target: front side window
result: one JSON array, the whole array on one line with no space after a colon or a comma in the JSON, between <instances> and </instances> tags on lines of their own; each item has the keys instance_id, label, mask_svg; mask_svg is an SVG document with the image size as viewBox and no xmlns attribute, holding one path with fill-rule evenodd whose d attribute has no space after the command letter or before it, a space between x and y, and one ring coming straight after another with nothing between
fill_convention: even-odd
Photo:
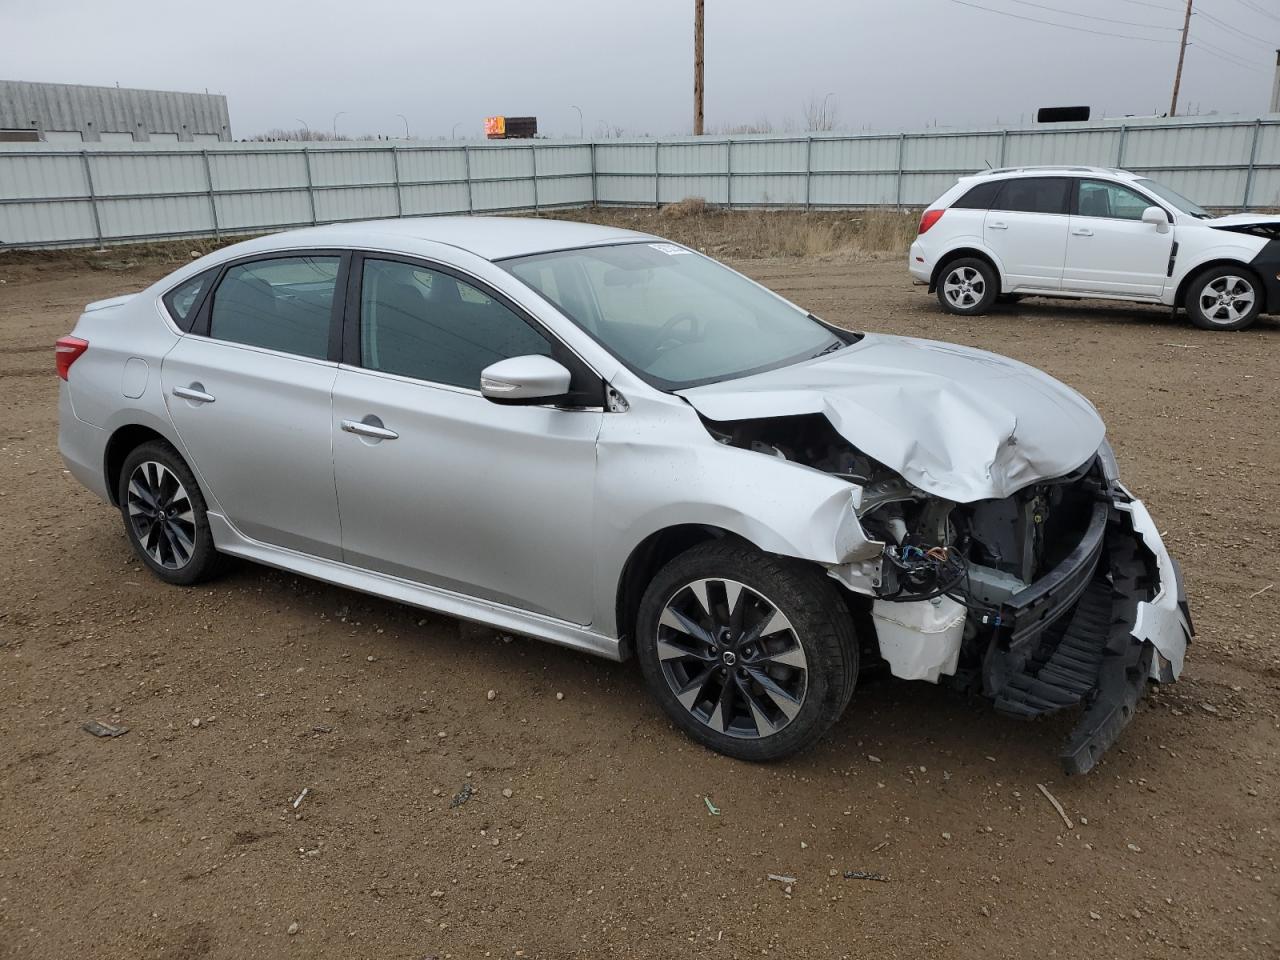
<instances>
[{"instance_id":1,"label":"front side window","mask_svg":"<svg viewBox=\"0 0 1280 960\"><path fill-rule=\"evenodd\" d=\"M1083 179L1079 182L1077 210L1079 216L1131 220L1141 220L1144 210L1154 205L1149 199L1122 185L1106 181Z\"/></svg>"},{"instance_id":2,"label":"front side window","mask_svg":"<svg viewBox=\"0 0 1280 960\"><path fill-rule=\"evenodd\" d=\"M275 258L236 265L228 269L213 294L209 336L216 339L265 348L316 359L327 358L336 283L341 260L335 256L299 256Z\"/></svg>"},{"instance_id":3,"label":"front side window","mask_svg":"<svg viewBox=\"0 0 1280 960\"><path fill-rule=\"evenodd\" d=\"M1068 198L1070 182L1067 178L1047 177L1024 177L1006 180L1002 189L992 208L1004 211L1049 214L1066 214L1068 209Z\"/></svg>"},{"instance_id":4,"label":"front side window","mask_svg":"<svg viewBox=\"0 0 1280 960\"><path fill-rule=\"evenodd\" d=\"M481 371L490 364L512 357L535 354L552 357L553 347L545 337L507 307L474 286L448 275L416 264L366 258L362 271L360 343L361 364L366 368L441 384L479 389Z\"/></svg>"},{"instance_id":5,"label":"front side window","mask_svg":"<svg viewBox=\"0 0 1280 960\"><path fill-rule=\"evenodd\" d=\"M633 370L662 389L674 390L746 375L808 359L848 344L823 324L781 298L710 259L669 243L653 242L583 248L513 259L500 264L559 308L581 328Z\"/></svg>"}]
</instances>

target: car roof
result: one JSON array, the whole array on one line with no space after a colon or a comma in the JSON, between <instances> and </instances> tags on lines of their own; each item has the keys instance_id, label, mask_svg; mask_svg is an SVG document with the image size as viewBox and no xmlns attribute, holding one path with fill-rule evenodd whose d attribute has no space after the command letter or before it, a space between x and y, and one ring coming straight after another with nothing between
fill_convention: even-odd
<instances>
[{"instance_id":1,"label":"car roof","mask_svg":"<svg viewBox=\"0 0 1280 960\"><path fill-rule=\"evenodd\" d=\"M410 255L420 252L423 243L437 243L453 246L491 261L565 249L659 239L640 232L591 224L532 217L476 216L436 216L348 222L295 229L248 241L234 247L237 254L272 251L301 247L361 248L371 246L381 250L391 250Z\"/></svg>"},{"instance_id":2,"label":"car roof","mask_svg":"<svg viewBox=\"0 0 1280 960\"><path fill-rule=\"evenodd\" d=\"M1101 176L1123 181L1136 181L1144 177L1123 169L1081 165L1030 165L1015 167L1005 167L980 171L963 179L977 179L991 177L1010 178L1014 177L1062 174Z\"/></svg>"}]
</instances>

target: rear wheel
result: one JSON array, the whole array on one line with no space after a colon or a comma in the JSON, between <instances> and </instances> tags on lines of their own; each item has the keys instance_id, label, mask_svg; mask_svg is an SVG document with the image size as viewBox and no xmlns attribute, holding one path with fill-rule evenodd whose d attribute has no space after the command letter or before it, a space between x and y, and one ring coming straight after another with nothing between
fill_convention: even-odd
<instances>
[{"instance_id":1,"label":"rear wheel","mask_svg":"<svg viewBox=\"0 0 1280 960\"><path fill-rule=\"evenodd\" d=\"M940 274L935 292L942 307L950 313L961 315L977 315L987 312L999 294L999 282L994 270L986 261L975 258L960 258L946 264Z\"/></svg>"},{"instance_id":2,"label":"rear wheel","mask_svg":"<svg viewBox=\"0 0 1280 960\"><path fill-rule=\"evenodd\" d=\"M829 579L799 562L764 554L739 541L724 540L698 546L675 558L655 576L642 598L637 625L637 652L648 687L674 722L697 742L735 758L760 761L782 758L812 745L839 718L852 695L859 665L850 614Z\"/></svg>"},{"instance_id":3,"label":"rear wheel","mask_svg":"<svg viewBox=\"0 0 1280 960\"><path fill-rule=\"evenodd\" d=\"M126 457L119 476L118 498L127 536L135 552L157 577L171 584L188 585L207 579L218 572L222 560L215 548L207 517L206 503L191 471L174 448L164 441L152 441L139 446Z\"/></svg>"},{"instance_id":4,"label":"rear wheel","mask_svg":"<svg viewBox=\"0 0 1280 960\"><path fill-rule=\"evenodd\" d=\"M1253 324L1261 311L1262 305L1261 287L1256 277L1249 271L1241 267L1225 265L1210 268L1194 278L1187 289L1184 306L1192 323L1203 329L1225 331L1241 330Z\"/></svg>"}]
</instances>

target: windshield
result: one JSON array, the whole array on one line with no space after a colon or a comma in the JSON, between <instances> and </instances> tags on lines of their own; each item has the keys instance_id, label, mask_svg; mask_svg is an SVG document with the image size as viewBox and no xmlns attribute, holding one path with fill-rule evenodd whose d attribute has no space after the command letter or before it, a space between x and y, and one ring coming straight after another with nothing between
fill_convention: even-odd
<instances>
[{"instance_id":1,"label":"windshield","mask_svg":"<svg viewBox=\"0 0 1280 960\"><path fill-rule=\"evenodd\" d=\"M1174 206L1181 211L1199 219L1209 219L1213 216L1202 207L1168 187L1156 181L1149 179L1139 179L1134 182Z\"/></svg>"},{"instance_id":2,"label":"windshield","mask_svg":"<svg viewBox=\"0 0 1280 960\"><path fill-rule=\"evenodd\" d=\"M811 316L717 262L671 243L652 242L583 248L507 260L501 265L558 307L578 325L636 373L662 389L676 390L754 373L817 356L849 343Z\"/></svg>"}]
</instances>

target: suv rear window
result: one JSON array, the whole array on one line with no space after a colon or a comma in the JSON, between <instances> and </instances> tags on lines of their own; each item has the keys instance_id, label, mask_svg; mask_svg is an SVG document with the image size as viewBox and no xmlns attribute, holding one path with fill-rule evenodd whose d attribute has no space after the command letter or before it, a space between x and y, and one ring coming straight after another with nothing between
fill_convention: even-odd
<instances>
[{"instance_id":1,"label":"suv rear window","mask_svg":"<svg viewBox=\"0 0 1280 960\"><path fill-rule=\"evenodd\" d=\"M985 210L991 208L1003 184L999 179L981 183L973 187L952 204L952 208Z\"/></svg>"},{"instance_id":2,"label":"suv rear window","mask_svg":"<svg viewBox=\"0 0 1280 960\"><path fill-rule=\"evenodd\" d=\"M1006 180L992 208L1004 211L1049 214L1067 214L1070 183L1069 178L1049 177L1031 177L1027 178L1014 178Z\"/></svg>"}]
</instances>

